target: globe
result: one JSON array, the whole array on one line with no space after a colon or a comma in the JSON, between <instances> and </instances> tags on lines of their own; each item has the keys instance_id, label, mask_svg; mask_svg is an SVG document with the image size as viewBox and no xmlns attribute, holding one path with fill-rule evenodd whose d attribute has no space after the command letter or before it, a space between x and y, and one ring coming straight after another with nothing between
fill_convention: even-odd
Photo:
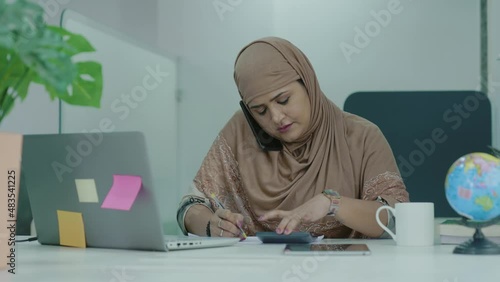
<instances>
[{"instance_id":1,"label":"globe","mask_svg":"<svg viewBox=\"0 0 500 282\"><path fill-rule=\"evenodd\" d=\"M475 221L488 221L500 215L500 159L485 153L471 153L461 157L452 164L446 176L445 187L446 196L447 200L453 209L460 215L468 219Z\"/></svg>"}]
</instances>

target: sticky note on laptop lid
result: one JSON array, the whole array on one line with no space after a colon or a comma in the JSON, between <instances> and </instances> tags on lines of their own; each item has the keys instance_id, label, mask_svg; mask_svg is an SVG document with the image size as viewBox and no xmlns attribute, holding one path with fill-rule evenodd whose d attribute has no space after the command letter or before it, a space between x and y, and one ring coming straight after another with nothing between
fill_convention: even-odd
<instances>
[{"instance_id":1,"label":"sticky note on laptop lid","mask_svg":"<svg viewBox=\"0 0 500 282\"><path fill-rule=\"evenodd\" d=\"M126 175L113 175L113 184L110 190L105 198L101 207L107 209L124 210L129 211L135 201L138 194L142 186L142 179L140 176Z\"/></svg>"},{"instance_id":2,"label":"sticky note on laptop lid","mask_svg":"<svg viewBox=\"0 0 500 282\"><path fill-rule=\"evenodd\" d=\"M95 181L94 179L75 179L75 183L79 200L80 202L85 203L97 203L99 202L96 188Z\"/></svg>"},{"instance_id":3,"label":"sticky note on laptop lid","mask_svg":"<svg viewBox=\"0 0 500 282\"><path fill-rule=\"evenodd\" d=\"M59 231L59 235L60 245L65 246L77 247L82 248L86 248L86 241L82 214L78 212L74 212L59 210L57 210L57 215Z\"/></svg>"}]
</instances>

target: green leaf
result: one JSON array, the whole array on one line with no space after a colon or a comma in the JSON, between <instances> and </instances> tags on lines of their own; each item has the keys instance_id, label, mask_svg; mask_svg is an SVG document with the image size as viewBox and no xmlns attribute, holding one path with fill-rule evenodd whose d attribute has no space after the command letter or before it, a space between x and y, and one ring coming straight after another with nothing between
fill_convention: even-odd
<instances>
[{"instance_id":1,"label":"green leaf","mask_svg":"<svg viewBox=\"0 0 500 282\"><path fill-rule=\"evenodd\" d=\"M11 77L2 81L2 84L0 84L0 88L4 87L8 87L11 88L12 94L14 97L19 98L23 100L27 97L28 93L28 89L31 82L32 82L32 78L33 74L32 72L28 70L28 72L24 75L26 76L16 77ZM14 91L12 89L15 87Z\"/></svg>"},{"instance_id":2,"label":"green leaf","mask_svg":"<svg viewBox=\"0 0 500 282\"><path fill-rule=\"evenodd\" d=\"M90 44L86 38L81 35L70 32L60 27L54 26L48 26L47 29L55 33L60 35L65 43L71 48L63 51L68 55L73 56L73 55L85 52L91 52L95 51L94 47Z\"/></svg>"},{"instance_id":3,"label":"green leaf","mask_svg":"<svg viewBox=\"0 0 500 282\"><path fill-rule=\"evenodd\" d=\"M46 87L52 97L57 97L69 104L78 105L90 106L98 108L100 107L100 103L103 85L102 68L99 63L90 61L86 62L78 62L76 65L78 72L74 81L72 82L70 87L63 92L59 92L50 87Z\"/></svg>"},{"instance_id":4,"label":"green leaf","mask_svg":"<svg viewBox=\"0 0 500 282\"><path fill-rule=\"evenodd\" d=\"M0 105L0 121L6 116L10 113L13 108L15 99L10 95L12 94L7 94L7 88L2 95L3 96Z\"/></svg>"},{"instance_id":5,"label":"green leaf","mask_svg":"<svg viewBox=\"0 0 500 282\"><path fill-rule=\"evenodd\" d=\"M27 96L30 83L33 82L43 84L48 91L51 99L59 98L68 103L76 105L99 107L102 93L103 82L101 65L96 62L83 62L75 64L72 60L72 56L84 52L90 52L95 51L92 45L81 35L75 34L59 27L46 25L43 18L44 11L38 1L28 0L0 0L0 122L11 110L17 98L24 100Z\"/></svg>"},{"instance_id":6,"label":"green leaf","mask_svg":"<svg viewBox=\"0 0 500 282\"><path fill-rule=\"evenodd\" d=\"M4 78L12 76L19 76L23 74L26 68L26 67L22 62L15 52L4 48L0 48L0 82Z\"/></svg>"},{"instance_id":7,"label":"green leaf","mask_svg":"<svg viewBox=\"0 0 500 282\"><path fill-rule=\"evenodd\" d=\"M12 49L14 46L14 39L12 35L6 30L2 30L0 27L0 47Z\"/></svg>"},{"instance_id":8,"label":"green leaf","mask_svg":"<svg viewBox=\"0 0 500 282\"><path fill-rule=\"evenodd\" d=\"M10 88L13 93L14 97L19 97L22 101L26 98L29 85L33 77L33 72L29 68L24 65L18 56L13 53L10 53L5 49L0 48L0 66L4 67L0 71L0 89L6 89Z\"/></svg>"},{"instance_id":9,"label":"green leaf","mask_svg":"<svg viewBox=\"0 0 500 282\"><path fill-rule=\"evenodd\" d=\"M28 90L34 75L32 71L28 69L26 74L17 81L17 87L15 91L17 95L21 100L22 102L26 98L28 94Z\"/></svg>"},{"instance_id":10,"label":"green leaf","mask_svg":"<svg viewBox=\"0 0 500 282\"><path fill-rule=\"evenodd\" d=\"M0 19L0 47L14 48L18 45L20 40L36 37L43 29L45 25L43 17L44 13L43 8L39 5L30 1L22 0L11 1L7 4L5 0L1 0Z\"/></svg>"},{"instance_id":11,"label":"green leaf","mask_svg":"<svg viewBox=\"0 0 500 282\"><path fill-rule=\"evenodd\" d=\"M62 36L47 29L40 38L34 38L19 45L18 52L22 61L36 73L36 79L44 84L48 84L51 88L55 88L58 92L63 92L74 79L76 75L76 67L71 60L71 56L66 53L73 49L63 41Z\"/></svg>"}]
</instances>

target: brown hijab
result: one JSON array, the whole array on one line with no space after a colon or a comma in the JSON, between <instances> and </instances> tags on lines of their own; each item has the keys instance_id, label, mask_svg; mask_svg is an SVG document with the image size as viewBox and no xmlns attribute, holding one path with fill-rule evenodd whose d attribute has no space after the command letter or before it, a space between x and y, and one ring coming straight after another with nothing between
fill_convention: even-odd
<instances>
[{"instance_id":1,"label":"brown hijab","mask_svg":"<svg viewBox=\"0 0 500 282\"><path fill-rule=\"evenodd\" d=\"M357 116L344 112L327 99L321 90L313 68L306 56L290 42L279 38L271 37L254 41L243 48L238 55L235 65L234 78L242 99L247 104L258 96L278 89L298 79L302 80L308 93L311 106L311 122L305 133L295 143L286 143L283 150L278 152L268 152L260 149L241 111L237 112L220 133L218 138L212 147L195 179L195 185L209 197L212 192L223 198L226 204L242 213L248 213L252 218L254 229L262 229L256 219L266 212L274 209L289 210L294 209L324 190L329 188L338 191L341 195L353 198L372 200L383 194L388 194L392 197L404 201L407 197L392 152L383 136L375 125ZM382 178L390 175L387 182Z\"/></svg>"}]
</instances>

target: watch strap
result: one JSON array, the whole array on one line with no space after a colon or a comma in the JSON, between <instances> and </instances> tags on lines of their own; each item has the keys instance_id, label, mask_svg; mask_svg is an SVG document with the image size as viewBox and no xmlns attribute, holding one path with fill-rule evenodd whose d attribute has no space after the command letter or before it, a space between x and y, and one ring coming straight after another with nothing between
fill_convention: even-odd
<instances>
[{"instance_id":1,"label":"watch strap","mask_svg":"<svg viewBox=\"0 0 500 282\"><path fill-rule=\"evenodd\" d=\"M338 192L331 189L327 189L323 191L322 190L322 194L327 197L330 201L330 205L329 210L327 214L327 216L335 216L336 213L339 208L340 203L340 199L341 197L339 193Z\"/></svg>"}]
</instances>

